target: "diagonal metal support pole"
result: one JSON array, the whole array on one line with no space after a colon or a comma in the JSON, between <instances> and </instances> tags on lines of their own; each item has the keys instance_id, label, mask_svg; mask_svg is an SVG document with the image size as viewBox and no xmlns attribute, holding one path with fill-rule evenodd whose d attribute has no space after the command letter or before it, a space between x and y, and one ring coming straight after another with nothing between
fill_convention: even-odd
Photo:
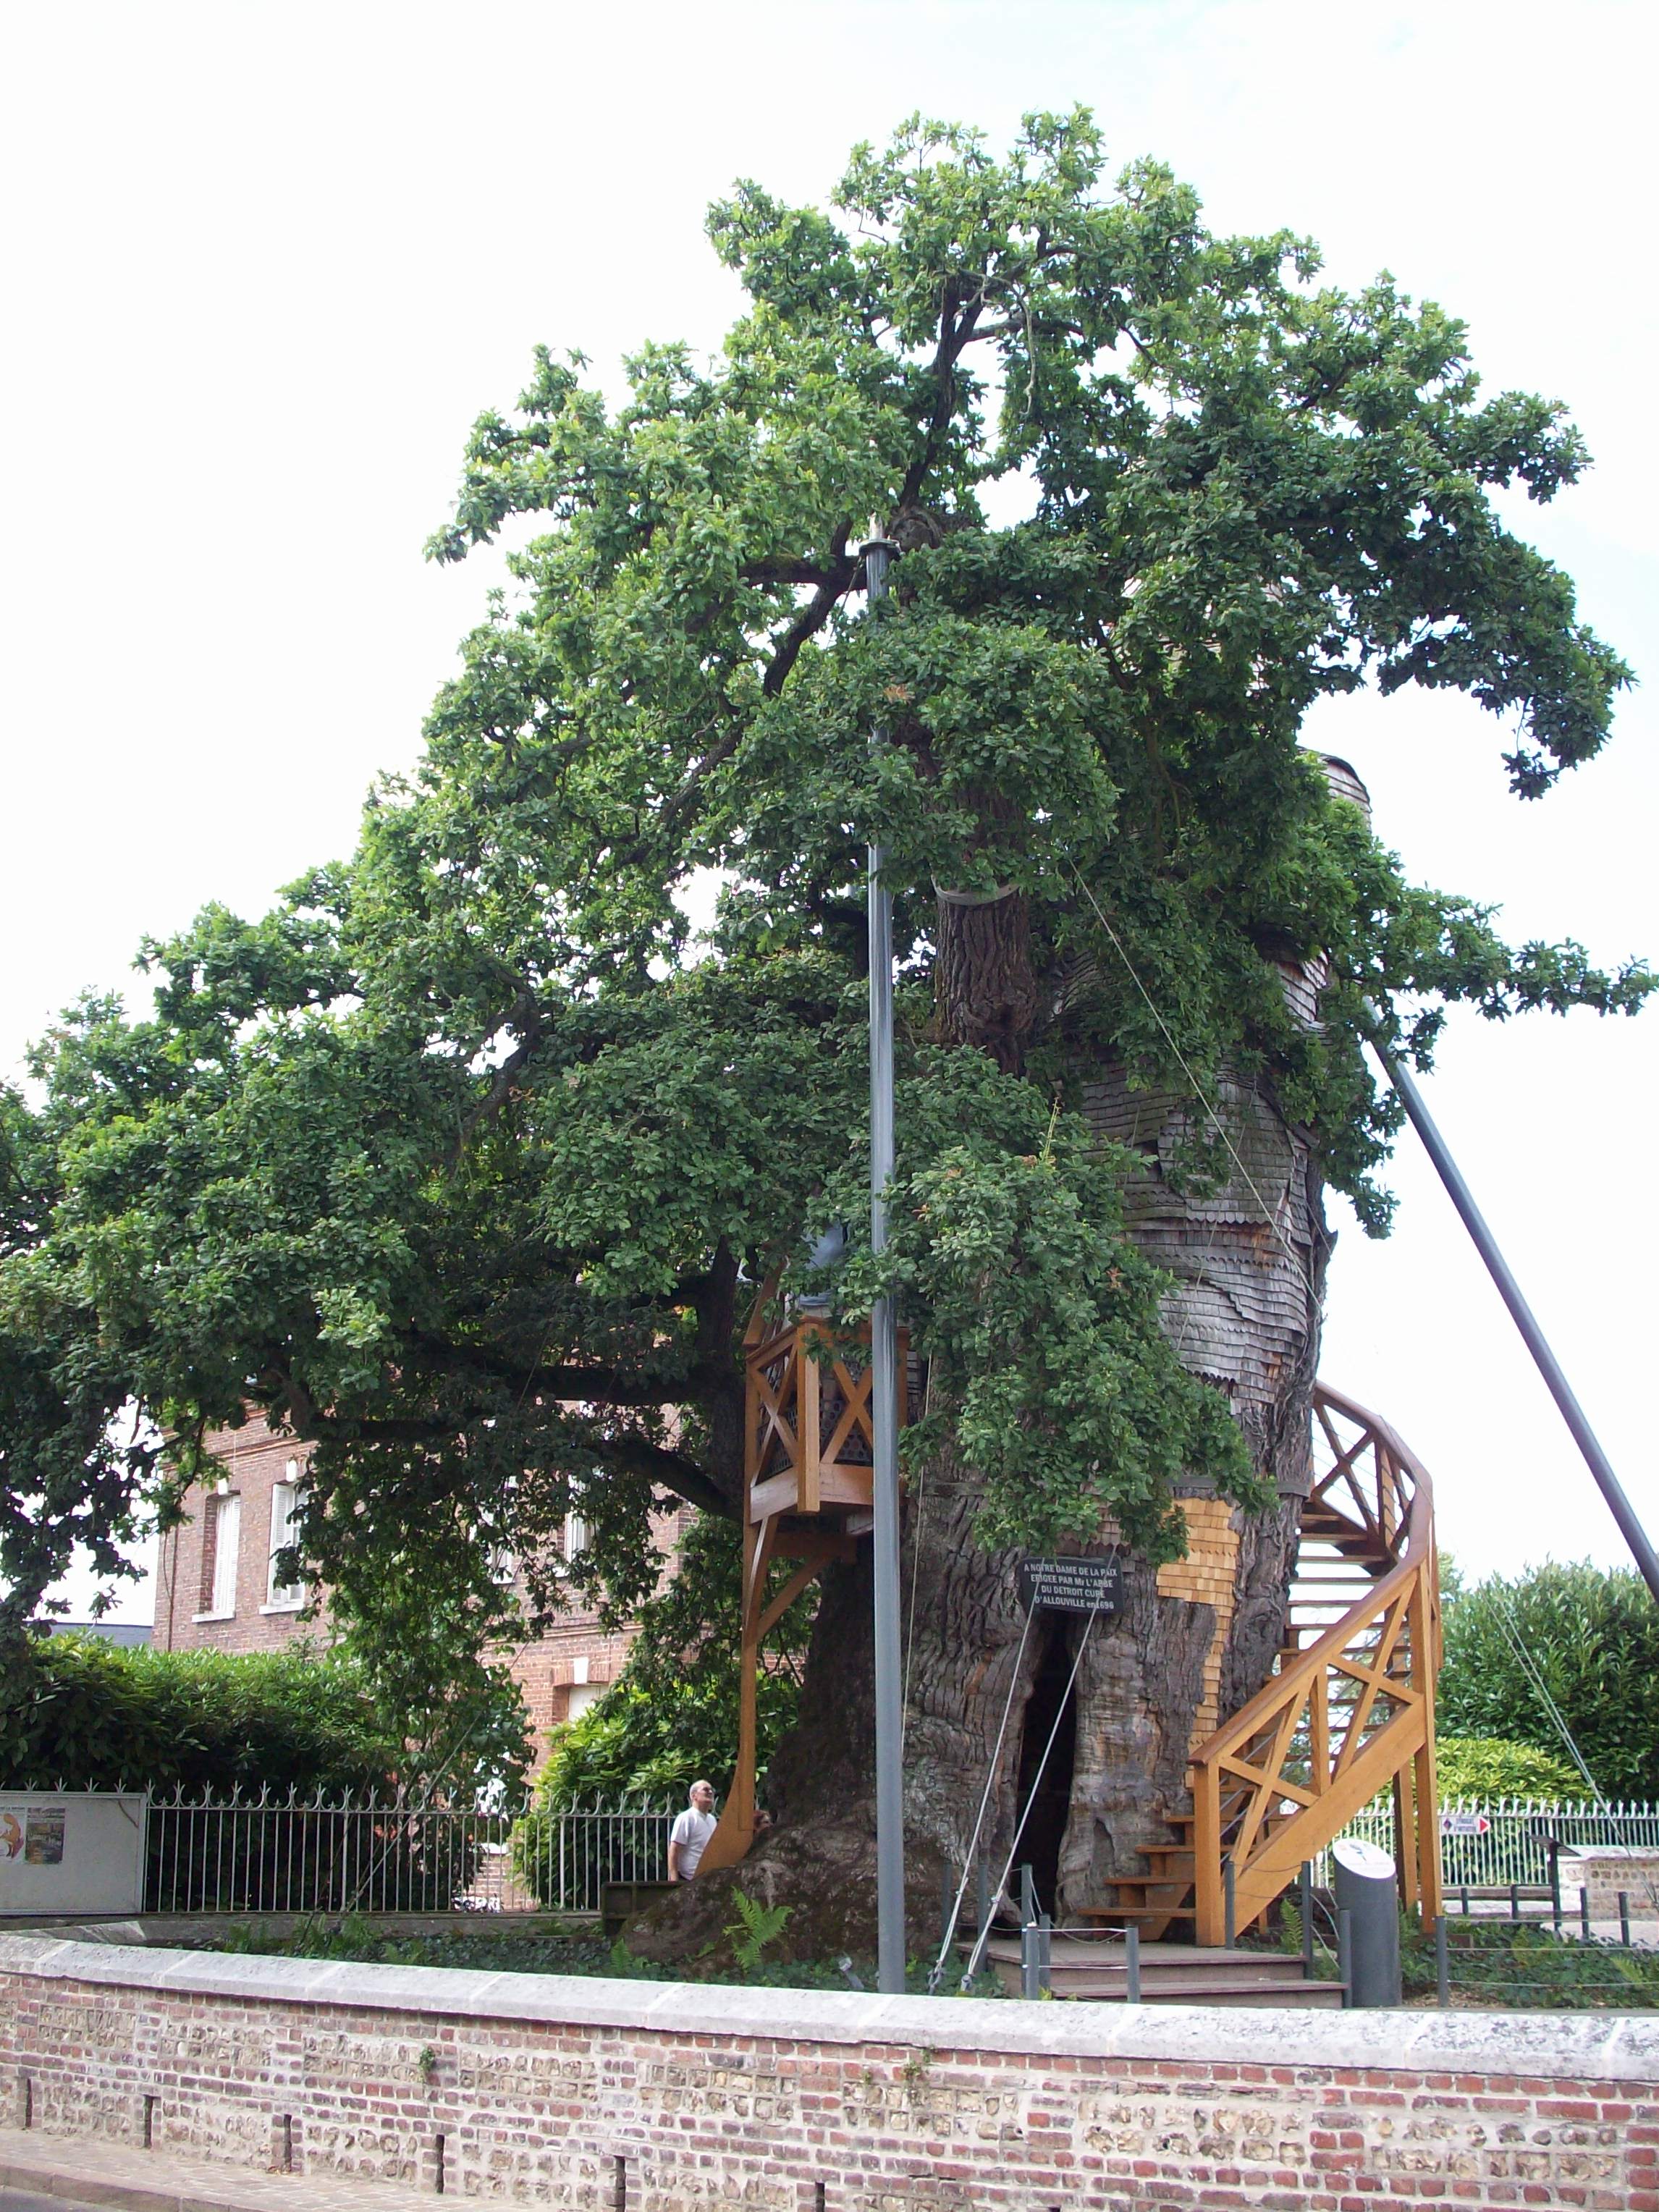
<instances>
[{"instance_id":1,"label":"diagonal metal support pole","mask_svg":"<svg viewBox=\"0 0 1659 2212\"><path fill-rule=\"evenodd\" d=\"M1659 1602L1659 1559L1516 1279L1408 1070L1373 1040L1372 1045L1481 1257L1607 1505L1656 1602Z\"/></svg>"}]
</instances>

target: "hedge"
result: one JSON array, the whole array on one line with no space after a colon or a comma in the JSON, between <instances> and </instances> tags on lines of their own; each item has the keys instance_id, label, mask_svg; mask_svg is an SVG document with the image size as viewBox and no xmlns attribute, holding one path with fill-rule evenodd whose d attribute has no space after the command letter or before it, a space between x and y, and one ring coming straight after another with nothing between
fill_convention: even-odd
<instances>
[{"instance_id":1,"label":"hedge","mask_svg":"<svg viewBox=\"0 0 1659 2212\"><path fill-rule=\"evenodd\" d=\"M301 1645L276 1653L246 1655L125 1649L89 1635L31 1638L0 1692L0 1786L8 1788L204 1787L334 1794L389 1787L398 1757L377 1725L360 1678L350 1663Z\"/></svg>"}]
</instances>

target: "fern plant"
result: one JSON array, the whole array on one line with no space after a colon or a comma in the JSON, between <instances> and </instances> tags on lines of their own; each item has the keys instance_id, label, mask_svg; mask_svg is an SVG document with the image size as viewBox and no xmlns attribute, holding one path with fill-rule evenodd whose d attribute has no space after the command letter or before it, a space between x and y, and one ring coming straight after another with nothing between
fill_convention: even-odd
<instances>
[{"instance_id":1,"label":"fern plant","mask_svg":"<svg viewBox=\"0 0 1659 2212\"><path fill-rule=\"evenodd\" d=\"M724 1930L731 1939L733 1955L738 1966L745 1971L753 1971L761 1965L763 1951L781 1935L793 1909L787 1905L763 1905L738 1888L732 1895L739 1917Z\"/></svg>"}]
</instances>

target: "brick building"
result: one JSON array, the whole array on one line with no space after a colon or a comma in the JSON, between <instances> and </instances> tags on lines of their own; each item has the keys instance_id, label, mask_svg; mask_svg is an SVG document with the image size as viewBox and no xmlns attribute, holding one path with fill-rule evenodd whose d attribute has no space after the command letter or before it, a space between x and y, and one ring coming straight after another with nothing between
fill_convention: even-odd
<instances>
[{"instance_id":1,"label":"brick building","mask_svg":"<svg viewBox=\"0 0 1659 2212\"><path fill-rule=\"evenodd\" d=\"M307 1449L291 1437L273 1433L256 1412L240 1430L215 1432L207 1441L223 1470L216 1482L188 1492L184 1521L162 1540L158 1564L154 1645L160 1650L211 1649L234 1653L279 1650L298 1634L327 1642L327 1619L301 1620L306 1590L280 1584L275 1559L288 1542L296 1498L303 1486ZM511 1669L520 1685L538 1742L553 1728L574 1718L616 1679L632 1640L632 1631L605 1632L591 1608L579 1601L538 1639L511 1656ZM658 1547L672 1559L690 1511L684 1510L663 1516L653 1528ZM573 1515L564 1532L568 1554L580 1549L586 1538L580 1520Z\"/></svg>"}]
</instances>

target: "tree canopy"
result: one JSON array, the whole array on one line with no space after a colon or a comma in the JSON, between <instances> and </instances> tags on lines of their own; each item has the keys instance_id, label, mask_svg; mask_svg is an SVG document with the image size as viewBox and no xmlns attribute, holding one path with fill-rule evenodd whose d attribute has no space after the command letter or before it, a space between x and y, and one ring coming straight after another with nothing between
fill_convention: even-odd
<instances>
[{"instance_id":1,"label":"tree canopy","mask_svg":"<svg viewBox=\"0 0 1659 2212\"><path fill-rule=\"evenodd\" d=\"M884 150L858 148L829 209L787 207L749 182L710 211L709 237L748 297L718 359L647 345L610 406L577 355L541 351L516 409L480 417L435 558L455 562L527 516L536 526L432 710L418 770L376 787L350 859L317 869L252 921L216 908L143 955L153 1007L87 1000L39 1048L39 1097L7 1099L0 1161L4 1622L26 1619L75 1534L109 1547L161 1481L151 1431L111 1426L133 1405L174 1436L179 1470L250 1401L317 1445L304 1545L348 1630L417 1685L561 1596L555 1533L578 1504L592 1540L571 1573L624 1611L653 1585L648 1516L664 1492L729 1516L741 1482L741 1325L769 1272L799 1284L806 1239L836 1218L853 1228L840 1312L867 1302L862 874L866 842L885 845L899 951L900 1162L889 1270L933 1375L930 1408L984 1474L986 1534L1048 1543L1093 1528L1105 1506L1155 1555L1180 1548L1175 1478L1205 1474L1247 1504L1259 1489L1221 1395L1188 1378L1157 1326L1160 1284L1123 1232L1115 1170L1079 1114L1080 1084L1105 1060L1182 1091L1231 1067L1266 1081L1374 1230L1387 1223L1377 1174L1397 1119L1361 1053L1367 1031L1423 1065L1445 1007L1632 1010L1651 983L1643 969L1598 969L1574 943L1507 947L1478 904L1413 885L1297 741L1314 702L1362 685L1457 687L1492 713L1511 788L1530 800L1603 744L1625 666L1577 617L1571 580L1503 525L1494 491L1552 499L1587 459L1559 408L1517 392L1483 396L1459 322L1382 279L1358 295L1326 287L1305 240L1212 234L1190 189L1148 161L1106 185L1099 133L1085 112L1033 116L1005 159L973 131L912 120ZM872 515L900 549L889 600L866 611L858 549ZM1316 1024L1286 1003L1285 968L1322 957L1330 976ZM692 931L687 894L719 885L713 928ZM523 1564L516 1595L494 1567L503 1546ZM991 929L996 958L967 963L963 944Z\"/></svg>"}]
</instances>

